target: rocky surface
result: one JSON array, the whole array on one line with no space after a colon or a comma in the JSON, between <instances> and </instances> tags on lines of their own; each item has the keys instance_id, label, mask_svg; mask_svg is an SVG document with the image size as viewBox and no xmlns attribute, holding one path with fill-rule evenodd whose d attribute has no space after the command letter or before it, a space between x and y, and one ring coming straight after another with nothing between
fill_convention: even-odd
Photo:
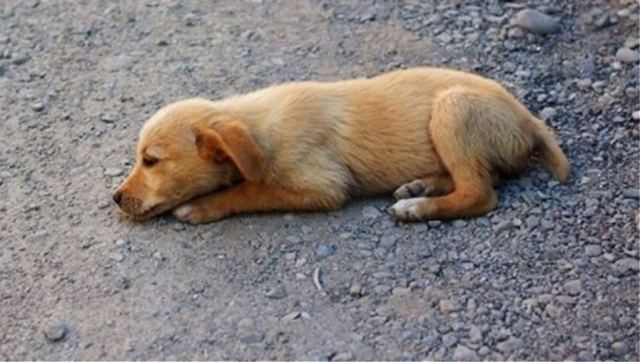
<instances>
[{"instance_id":1,"label":"rocky surface","mask_svg":"<svg viewBox=\"0 0 640 362\"><path fill-rule=\"evenodd\" d=\"M203 2L162 0L86 2L4 0L0 4L0 311L0 359L462 359L598 359L639 360L639 202L638 2L611 0L505 2L501 1L271 1L267 0ZM473 71L499 80L554 128L575 170L570 183L560 186L535 163L520 177L501 185L498 210L472 220L396 225L385 212L392 199L356 201L333 213L247 215L204 226L181 225L168 216L140 225L124 219L110 201L110 194L132 165L136 134L143 121L164 103L191 96L217 98L289 80L328 80L368 75L415 65L438 65ZM521 18L524 10L555 23L542 35Z\"/></svg>"}]
</instances>

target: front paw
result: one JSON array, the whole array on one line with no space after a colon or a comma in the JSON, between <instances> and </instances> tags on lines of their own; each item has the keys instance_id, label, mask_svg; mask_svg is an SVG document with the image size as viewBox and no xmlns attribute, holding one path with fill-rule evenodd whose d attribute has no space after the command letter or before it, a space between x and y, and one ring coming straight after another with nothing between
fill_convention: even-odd
<instances>
[{"instance_id":1,"label":"front paw","mask_svg":"<svg viewBox=\"0 0 640 362\"><path fill-rule=\"evenodd\" d=\"M415 221L420 220L425 218L422 211L421 207L421 203L427 199L421 197L414 198L402 199L398 201L392 206L387 211L399 221Z\"/></svg>"},{"instance_id":2,"label":"front paw","mask_svg":"<svg viewBox=\"0 0 640 362\"><path fill-rule=\"evenodd\" d=\"M173 215L180 221L189 223L194 224L201 224L216 221L222 218L222 215L215 213L211 212L205 208L194 203L187 203L173 210Z\"/></svg>"}]
</instances>

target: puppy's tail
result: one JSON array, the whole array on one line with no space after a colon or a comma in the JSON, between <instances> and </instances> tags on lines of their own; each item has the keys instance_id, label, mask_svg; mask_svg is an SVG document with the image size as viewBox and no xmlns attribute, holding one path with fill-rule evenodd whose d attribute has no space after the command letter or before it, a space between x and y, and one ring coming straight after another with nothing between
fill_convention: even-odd
<instances>
[{"instance_id":1,"label":"puppy's tail","mask_svg":"<svg viewBox=\"0 0 640 362\"><path fill-rule=\"evenodd\" d=\"M542 120L532 117L532 122L535 124L534 137L537 148L541 152L543 166L552 174L555 179L561 182L566 182L570 176L571 170L569 163L565 155L559 146L553 133L545 124Z\"/></svg>"}]
</instances>

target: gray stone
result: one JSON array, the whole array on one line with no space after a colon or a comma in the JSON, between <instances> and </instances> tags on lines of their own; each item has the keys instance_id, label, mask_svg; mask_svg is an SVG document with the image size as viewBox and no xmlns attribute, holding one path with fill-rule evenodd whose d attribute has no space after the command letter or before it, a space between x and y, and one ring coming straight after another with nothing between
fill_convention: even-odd
<instances>
[{"instance_id":1,"label":"gray stone","mask_svg":"<svg viewBox=\"0 0 640 362\"><path fill-rule=\"evenodd\" d=\"M363 294L363 290L361 284L357 283L353 283L350 287L349 292L350 295L357 298L362 296Z\"/></svg>"},{"instance_id":2,"label":"gray stone","mask_svg":"<svg viewBox=\"0 0 640 362\"><path fill-rule=\"evenodd\" d=\"M510 338L502 342L500 342L496 345L496 349L501 352L505 354L510 354L520 349L524 346L524 344L522 340L514 337L510 337Z\"/></svg>"},{"instance_id":3,"label":"gray stone","mask_svg":"<svg viewBox=\"0 0 640 362\"><path fill-rule=\"evenodd\" d=\"M627 343L624 341L616 341L618 342L614 342L611 346L611 351L614 356L618 357L622 357L626 354L628 353L629 349Z\"/></svg>"},{"instance_id":4,"label":"gray stone","mask_svg":"<svg viewBox=\"0 0 640 362\"><path fill-rule=\"evenodd\" d=\"M248 317L242 319L237 323L237 327L240 332L244 334L248 334L255 331L255 321L252 319Z\"/></svg>"},{"instance_id":5,"label":"gray stone","mask_svg":"<svg viewBox=\"0 0 640 362\"><path fill-rule=\"evenodd\" d=\"M286 297L287 296L287 292L286 291L282 285L278 285L278 286L273 288L269 290L265 293L265 296L272 299L282 299Z\"/></svg>"},{"instance_id":6,"label":"gray stone","mask_svg":"<svg viewBox=\"0 0 640 362\"><path fill-rule=\"evenodd\" d=\"M372 290L378 295L383 295L387 294L391 291L391 287L387 285L378 285Z\"/></svg>"},{"instance_id":7,"label":"gray stone","mask_svg":"<svg viewBox=\"0 0 640 362\"><path fill-rule=\"evenodd\" d=\"M457 361L473 361L478 360L478 356L476 352L472 350L461 344L458 344L455 349L453 353L453 359Z\"/></svg>"},{"instance_id":8,"label":"gray stone","mask_svg":"<svg viewBox=\"0 0 640 362\"><path fill-rule=\"evenodd\" d=\"M503 220L493 226L493 229L496 234L499 234L505 231L516 229L516 226L513 224L512 220Z\"/></svg>"},{"instance_id":9,"label":"gray stone","mask_svg":"<svg viewBox=\"0 0 640 362\"><path fill-rule=\"evenodd\" d=\"M483 346L478 350L478 354L483 357L487 355L491 352L490 348L487 347L487 346Z\"/></svg>"},{"instance_id":10,"label":"gray stone","mask_svg":"<svg viewBox=\"0 0 640 362\"><path fill-rule=\"evenodd\" d=\"M539 115L541 119L546 120L544 121L554 119L557 114L557 110L556 112L555 108L549 107L545 107L540 113Z\"/></svg>"},{"instance_id":11,"label":"gray stone","mask_svg":"<svg viewBox=\"0 0 640 362\"><path fill-rule=\"evenodd\" d=\"M482 332L480 328L474 325L472 325L469 329L469 340L473 343L478 343L482 342L483 338L482 336Z\"/></svg>"},{"instance_id":12,"label":"gray stone","mask_svg":"<svg viewBox=\"0 0 640 362\"><path fill-rule=\"evenodd\" d=\"M539 224L540 220L539 217L532 215L530 216L529 216L525 219L525 223L528 229L532 229L536 228Z\"/></svg>"},{"instance_id":13,"label":"gray stone","mask_svg":"<svg viewBox=\"0 0 640 362\"><path fill-rule=\"evenodd\" d=\"M560 28L559 20L539 11L531 9L525 9L518 12L515 17L515 25L533 33L544 35L558 32Z\"/></svg>"},{"instance_id":14,"label":"gray stone","mask_svg":"<svg viewBox=\"0 0 640 362\"><path fill-rule=\"evenodd\" d=\"M264 340L265 334L261 332L257 332L255 333L251 333L240 338L241 342L245 343L246 344L255 344L260 343Z\"/></svg>"},{"instance_id":15,"label":"gray stone","mask_svg":"<svg viewBox=\"0 0 640 362\"><path fill-rule=\"evenodd\" d=\"M585 254L590 257L593 257L598 256L602 254L602 247L598 245L587 245L585 248Z\"/></svg>"},{"instance_id":16,"label":"gray stone","mask_svg":"<svg viewBox=\"0 0 640 362\"><path fill-rule=\"evenodd\" d=\"M103 65L105 69L110 72L115 72L123 70L128 70L132 68L134 64L134 60L131 56L123 55L116 56L112 56L105 59Z\"/></svg>"},{"instance_id":17,"label":"gray stone","mask_svg":"<svg viewBox=\"0 0 640 362\"><path fill-rule=\"evenodd\" d=\"M458 228L463 228L467 226L468 222L464 220L458 219L460 220L454 220L452 223L453 227Z\"/></svg>"},{"instance_id":18,"label":"gray stone","mask_svg":"<svg viewBox=\"0 0 640 362\"><path fill-rule=\"evenodd\" d=\"M186 26L188 26L192 27L196 25L200 22L200 18L197 14L193 13L189 13L184 16L183 20Z\"/></svg>"},{"instance_id":19,"label":"gray stone","mask_svg":"<svg viewBox=\"0 0 640 362\"><path fill-rule=\"evenodd\" d=\"M623 192L622 193L625 198L636 199L640 199L640 189L638 188L630 188L623 190Z\"/></svg>"},{"instance_id":20,"label":"gray stone","mask_svg":"<svg viewBox=\"0 0 640 362\"><path fill-rule=\"evenodd\" d=\"M450 348L457 344L459 340L453 332L450 332L442 336L442 342L445 347Z\"/></svg>"},{"instance_id":21,"label":"gray stone","mask_svg":"<svg viewBox=\"0 0 640 362\"><path fill-rule=\"evenodd\" d=\"M130 243L130 241L126 239L119 239L115 241L115 245L119 247L121 247L128 246Z\"/></svg>"},{"instance_id":22,"label":"gray stone","mask_svg":"<svg viewBox=\"0 0 640 362\"><path fill-rule=\"evenodd\" d=\"M616 53L616 58L620 61L624 63L635 63L640 59L640 55L638 51L632 50L628 48L620 48Z\"/></svg>"},{"instance_id":23,"label":"gray stone","mask_svg":"<svg viewBox=\"0 0 640 362\"><path fill-rule=\"evenodd\" d=\"M337 248L333 245L323 244L317 244L315 251L316 257L319 261L320 260L324 259L334 254Z\"/></svg>"},{"instance_id":24,"label":"gray stone","mask_svg":"<svg viewBox=\"0 0 640 362\"><path fill-rule=\"evenodd\" d=\"M289 313L281 318L281 321L286 323L294 320L299 318L301 315L302 314L298 311L293 312Z\"/></svg>"},{"instance_id":25,"label":"gray stone","mask_svg":"<svg viewBox=\"0 0 640 362\"><path fill-rule=\"evenodd\" d=\"M106 170L105 168L104 174L105 176L114 177L121 176L124 172L125 171L120 168L107 168Z\"/></svg>"},{"instance_id":26,"label":"gray stone","mask_svg":"<svg viewBox=\"0 0 640 362\"><path fill-rule=\"evenodd\" d=\"M19 54L14 54L12 57L12 64L17 65L17 66L22 65L28 62L31 58L27 55L18 53Z\"/></svg>"},{"instance_id":27,"label":"gray stone","mask_svg":"<svg viewBox=\"0 0 640 362\"><path fill-rule=\"evenodd\" d=\"M439 301L439 308L440 312L447 314L458 311L460 309L458 305L451 301L447 299L443 299Z\"/></svg>"},{"instance_id":28,"label":"gray stone","mask_svg":"<svg viewBox=\"0 0 640 362\"><path fill-rule=\"evenodd\" d=\"M68 332L67 326L61 323L57 322L51 322L43 327L42 331L47 340L51 342L58 342L63 340L66 336Z\"/></svg>"},{"instance_id":29,"label":"gray stone","mask_svg":"<svg viewBox=\"0 0 640 362\"><path fill-rule=\"evenodd\" d=\"M118 114L114 112L105 112L100 116L100 120L106 123L111 123L115 122L118 118Z\"/></svg>"},{"instance_id":30,"label":"gray stone","mask_svg":"<svg viewBox=\"0 0 640 362\"><path fill-rule=\"evenodd\" d=\"M121 262L123 261L125 257L122 253L116 252L115 252L110 255L109 259L117 262Z\"/></svg>"},{"instance_id":31,"label":"gray stone","mask_svg":"<svg viewBox=\"0 0 640 362\"><path fill-rule=\"evenodd\" d=\"M355 358L354 354L350 351L342 351L344 352L339 352L334 355L331 357L331 361L353 361Z\"/></svg>"},{"instance_id":32,"label":"gray stone","mask_svg":"<svg viewBox=\"0 0 640 362\"><path fill-rule=\"evenodd\" d=\"M45 109L45 107L44 103L40 102L36 102L31 105L32 110L39 112Z\"/></svg>"},{"instance_id":33,"label":"gray stone","mask_svg":"<svg viewBox=\"0 0 640 362\"><path fill-rule=\"evenodd\" d=\"M579 295L582 291L582 283L579 279L575 279L567 282L564 284L564 288L565 292L572 296L574 296Z\"/></svg>"},{"instance_id":34,"label":"gray stone","mask_svg":"<svg viewBox=\"0 0 640 362\"><path fill-rule=\"evenodd\" d=\"M372 206L366 206L362 209L362 213L363 217L368 218L376 218L380 216L381 214L381 212L374 207Z\"/></svg>"},{"instance_id":35,"label":"gray stone","mask_svg":"<svg viewBox=\"0 0 640 362\"><path fill-rule=\"evenodd\" d=\"M612 266L611 274L615 277L622 277L640 272L640 263L638 260L631 258L623 258L616 261Z\"/></svg>"},{"instance_id":36,"label":"gray stone","mask_svg":"<svg viewBox=\"0 0 640 362\"><path fill-rule=\"evenodd\" d=\"M406 295L410 293L410 289L409 288L401 287L396 287L392 289L392 294L398 296L402 296Z\"/></svg>"}]
</instances>

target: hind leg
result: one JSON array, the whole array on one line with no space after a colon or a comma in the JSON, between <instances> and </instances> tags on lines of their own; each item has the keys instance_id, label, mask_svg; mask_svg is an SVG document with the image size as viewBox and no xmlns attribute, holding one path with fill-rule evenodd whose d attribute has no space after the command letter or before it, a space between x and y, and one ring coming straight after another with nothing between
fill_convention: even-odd
<instances>
[{"instance_id":1,"label":"hind leg","mask_svg":"<svg viewBox=\"0 0 640 362\"><path fill-rule=\"evenodd\" d=\"M482 215L494 209L497 205L497 196L494 190L478 191L457 191L457 190L447 195L436 197L419 197L399 200L388 210L398 221L414 221L434 219L449 219Z\"/></svg>"},{"instance_id":2,"label":"hind leg","mask_svg":"<svg viewBox=\"0 0 640 362\"><path fill-rule=\"evenodd\" d=\"M397 200L410 198L418 196L434 196L445 195L449 193L453 190L453 182L449 175L435 175L412 181L401 186L392 194Z\"/></svg>"},{"instance_id":3,"label":"hind leg","mask_svg":"<svg viewBox=\"0 0 640 362\"><path fill-rule=\"evenodd\" d=\"M493 187L494 178L491 173L491 157L496 151L491 138L496 136L490 132L500 132L495 127L495 118L500 116L499 112L491 112L493 107L488 107L482 97L462 89L455 89L448 92L435 102L429 129L433 143L452 180L453 191L443 196L410 198L398 201L388 211L400 221L411 221L433 219L446 219L475 216L489 212L497 206L497 195Z\"/></svg>"}]
</instances>

